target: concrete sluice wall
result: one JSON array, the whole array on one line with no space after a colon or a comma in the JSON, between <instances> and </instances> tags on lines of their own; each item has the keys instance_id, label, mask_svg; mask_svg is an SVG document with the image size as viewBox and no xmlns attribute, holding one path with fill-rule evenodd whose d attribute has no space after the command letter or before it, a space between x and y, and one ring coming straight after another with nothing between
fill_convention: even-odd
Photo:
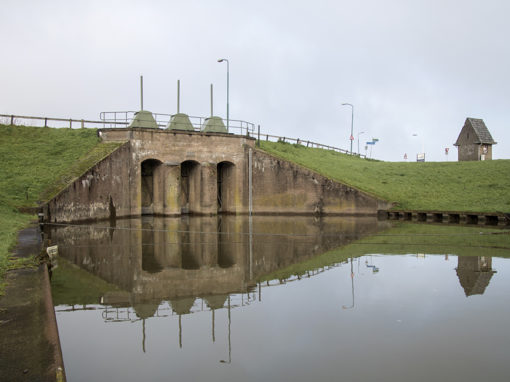
<instances>
[{"instance_id":1,"label":"concrete sluice wall","mask_svg":"<svg viewBox=\"0 0 510 382\"><path fill-rule=\"evenodd\" d=\"M126 292L123 298L126 306L148 301L176 300L185 297L198 297L247 292L255 287L258 279L272 272L300 262L388 227L389 222L380 222L374 217L328 217L320 219L311 217L277 217L261 216L252 218L250 236L250 219L243 216L214 216L185 218L142 217L117 220L114 227L99 223L67 226L46 225L45 233L52 243L59 246L59 255L106 281L119 287Z\"/></svg>"},{"instance_id":2,"label":"concrete sluice wall","mask_svg":"<svg viewBox=\"0 0 510 382\"><path fill-rule=\"evenodd\" d=\"M378 210L388 209L389 204L351 187L333 181L300 166L272 156L255 148L255 140L248 137L217 133L191 132L134 128L130 129L103 129L98 132L103 140L126 142L109 156L98 163L50 201L43 208L45 222L63 222L105 220L125 217L147 215L177 216L185 214L199 215L234 214L248 214L250 210L250 183L252 200L251 205L253 214L366 215L376 215Z\"/></svg>"}]
</instances>

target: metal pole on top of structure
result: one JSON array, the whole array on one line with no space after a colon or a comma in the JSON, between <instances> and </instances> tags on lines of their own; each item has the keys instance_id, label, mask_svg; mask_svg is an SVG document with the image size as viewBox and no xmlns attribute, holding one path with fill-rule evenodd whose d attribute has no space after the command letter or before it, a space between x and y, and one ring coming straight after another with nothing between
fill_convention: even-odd
<instances>
[{"instance_id":1,"label":"metal pole on top of structure","mask_svg":"<svg viewBox=\"0 0 510 382\"><path fill-rule=\"evenodd\" d=\"M210 102L211 114L211 118L214 114L213 113L213 84L210 84Z\"/></svg>"},{"instance_id":2,"label":"metal pole on top of structure","mask_svg":"<svg viewBox=\"0 0 510 382\"><path fill-rule=\"evenodd\" d=\"M180 113L180 80L177 80L177 113Z\"/></svg>"},{"instance_id":3,"label":"metal pole on top of structure","mask_svg":"<svg viewBox=\"0 0 510 382\"><path fill-rule=\"evenodd\" d=\"M141 75L140 78L140 95L141 109L139 110L143 110L143 75Z\"/></svg>"}]
</instances>

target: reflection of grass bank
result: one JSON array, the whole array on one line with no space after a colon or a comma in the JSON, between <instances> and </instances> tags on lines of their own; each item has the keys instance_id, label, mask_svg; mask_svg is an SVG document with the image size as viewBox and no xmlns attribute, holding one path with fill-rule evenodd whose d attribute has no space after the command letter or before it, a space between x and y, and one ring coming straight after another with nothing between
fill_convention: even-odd
<instances>
[{"instance_id":1,"label":"reflection of grass bank","mask_svg":"<svg viewBox=\"0 0 510 382\"><path fill-rule=\"evenodd\" d=\"M420 210L465 211L486 212L510 212L510 160L463 162L384 162L363 159L322 149L313 149L298 145L261 141L261 148L271 154L302 165L330 178L347 184L391 202L395 202L397 208Z\"/></svg>"},{"instance_id":2,"label":"reflection of grass bank","mask_svg":"<svg viewBox=\"0 0 510 382\"><path fill-rule=\"evenodd\" d=\"M314 257L308 260L276 271L261 277L256 281L267 281L277 279L284 279L294 276L303 276L308 272L345 261L351 257L358 257L369 254L447 254L459 256L482 256L510 258L510 234L508 230L491 229L482 227L470 227L399 223L395 228L364 238L345 246Z\"/></svg>"},{"instance_id":3,"label":"reflection of grass bank","mask_svg":"<svg viewBox=\"0 0 510 382\"><path fill-rule=\"evenodd\" d=\"M62 258L58 258L58 266L53 272L51 281L53 301L55 306L60 305L76 305L99 304L101 298L106 292L119 291L118 287L103 280L84 270Z\"/></svg>"},{"instance_id":4,"label":"reflection of grass bank","mask_svg":"<svg viewBox=\"0 0 510 382\"><path fill-rule=\"evenodd\" d=\"M77 130L19 126L10 126L0 125L0 157L2 161L0 168L0 280L4 279L5 272L10 268L20 266L19 262L10 258L9 253L15 242L17 232L35 216L20 213L19 208L36 207L38 201L43 201L49 199L72 180L116 148L119 144L99 144L96 129L81 129ZM0 295L4 289L0 287Z\"/></svg>"}]
</instances>

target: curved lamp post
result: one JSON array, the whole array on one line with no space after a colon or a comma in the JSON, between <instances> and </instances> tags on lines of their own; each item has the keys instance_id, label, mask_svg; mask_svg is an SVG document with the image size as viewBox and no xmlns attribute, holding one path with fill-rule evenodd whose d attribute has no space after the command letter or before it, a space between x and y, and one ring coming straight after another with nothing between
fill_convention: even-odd
<instances>
[{"instance_id":1,"label":"curved lamp post","mask_svg":"<svg viewBox=\"0 0 510 382\"><path fill-rule=\"evenodd\" d=\"M218 63L225 62L227 63L227 127L227 132L229 132L229 60L224 58L222 58L217 60Z\"/></svg>"},{"instance_id":2,"label":"curved lamp post","mask_svg":"<svg viewBox=\"0 0 510 382\"><path fill-rule=\"evenodd\" d=\"M354 107L352 104L348 103L342 103L342 106L350 106L351 108L351 127L350 144L350 153L352 156L352 146L354 138L353 135L353 119Z\"/></svg>"}]
</instances>

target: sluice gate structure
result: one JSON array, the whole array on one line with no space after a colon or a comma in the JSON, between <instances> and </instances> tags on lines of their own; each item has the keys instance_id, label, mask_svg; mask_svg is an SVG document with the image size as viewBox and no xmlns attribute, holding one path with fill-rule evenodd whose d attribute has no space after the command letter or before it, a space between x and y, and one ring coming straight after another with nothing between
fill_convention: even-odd
<instances>
[{"instance_id":1,"label":"sluice gate structure","mask_svg":"<svg viewBox=\"0 0 510 382\"><path fill-rule=\"evenodd\" d=\"M390 204L352 187L334 181L298 165L270 155L256 148L256 141L253 137L211 131L169 130L139 127L99 129L98 133L103 141L122 143L117 149L76 179L43 207L43 219L47 222L62 222L104 220L145 215L176 216L189 214L207 216L219 214L330 215L354 215L375 216L379 210L388 210Z\"/></svg>"}]
</instances>

